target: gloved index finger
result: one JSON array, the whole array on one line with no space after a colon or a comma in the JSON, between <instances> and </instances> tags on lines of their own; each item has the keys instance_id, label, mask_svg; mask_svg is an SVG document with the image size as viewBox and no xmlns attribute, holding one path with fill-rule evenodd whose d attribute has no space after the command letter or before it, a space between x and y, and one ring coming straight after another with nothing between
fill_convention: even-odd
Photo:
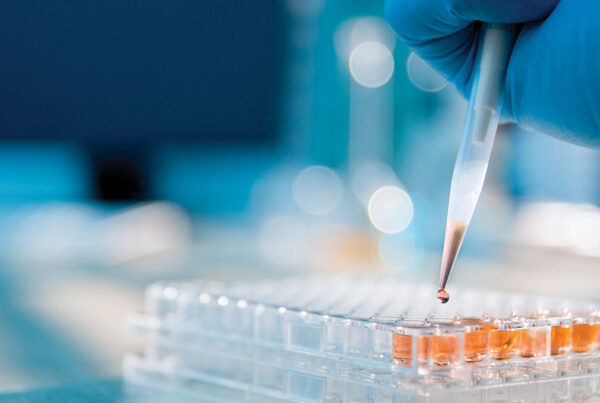
<instances>
[{"instance_id":1,"label":"gloved index finger","mask_svg":"<svg viewBox=\"0 0 600 403\"><path fill-rule=\"evenodd\" d=\"M499 23L520 23L544 18L551 12L559 0L386 0L385 13L388 21L403 41L432 66L448 79L454 83L461 92L466 93L467 86L475 56L477 28L473 21L481 21Z\"/></svg>"},{"instance_id":2,"label":"gloved index finger","mask_svg":"<svg viewBox=\"0 0 600 403\"><path fill-rule=\"evenodd\" d=\"M523 23L538 20L544 18L552 12L560 0L454 0L449 0L449 12L464 20L476 21L481 21L493 23Z\"/></svg>"},{"instance_id":3,"label":"gloved index finger","mask_svg":"<svg viewBox=\"0 0 600 403\"><path fill-rule=\"evenodd\" d=\"M385 6L385 13L388 20L397 33L410 44L442 38L455 33L465 28L473 21L481 21L495 23L521 23L541 19L547 16L554 8L559 0L387 0Z\"/></svg>"}]
</instances>

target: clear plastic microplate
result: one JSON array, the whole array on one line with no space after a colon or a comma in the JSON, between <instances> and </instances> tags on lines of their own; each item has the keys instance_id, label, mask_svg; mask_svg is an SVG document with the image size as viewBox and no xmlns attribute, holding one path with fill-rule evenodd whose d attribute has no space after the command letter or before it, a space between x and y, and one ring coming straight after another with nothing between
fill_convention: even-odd
<instances>
[{"instance_id":1,"label":"clear plastic microplate","mask_svg":"<svg viewBox=\"0 0 600 403\"><path fill-rule=\"evenodd\" d=\"M435 302L435 286L402 283L391 277L314 277L224 284L207 282L154 284L147 288L145 313L130 318L130 332L145 342L143 356L127 356L124 363L126 378L133 382L191 391L203 384L216 385L263 399L310 401L524 401L589 400L600 399L600 322L597 306L592 303L470 290L453 290L454 300L445 306Z\"/></svg>"}]
</instances>

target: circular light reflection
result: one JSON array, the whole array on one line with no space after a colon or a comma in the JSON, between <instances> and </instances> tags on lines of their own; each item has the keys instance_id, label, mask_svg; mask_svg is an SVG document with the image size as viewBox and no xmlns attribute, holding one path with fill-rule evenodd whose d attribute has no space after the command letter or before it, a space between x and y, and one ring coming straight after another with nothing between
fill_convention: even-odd
<instances>
[{"instance_id":1,"label":"circular light reflection","mask_svg":"<svg viewBox=\"0 0 600 403\"><path fill-rule=\"evenodd\" d=\"M393 52L396 45L396 35L386 21L382 18L371 16L366 17L352 18L341 23L337 28L334 34L334 47L338 56L341 59L347 62L353 49L362 42L369 41L373 41L380 42Z\"/></svg>"},{"instance_id":2,"label":"circular light reflection","mask_svg":"<svg viewBox=\"0 0 600 403\"><path fill-rule=\"evenodd\" d=\"M292 187L293 198L296 204L303 210L308 213L316 215L321 215L329 213L335 209L340 203L342 199L343 189L342 181L337 173L331 169L324 166L315 165L306 168L299 172L294 181Z\"/></svg>"},{"instance_id":3,"label":"circular light reflection","mask_svg":"<svg viewBox=\"0 0 600 403\"><path fill-rule=\"evenodd\" d=\"M396 186L384 186L375 191L369 200L368 207L368 215L371 222L379 231L390 234L402 232L410 223L414 214L414 207L411 199L407 192Z\"/></svg>"},{"instance_id":4,"label":"circular light reflection","mask_svg":"<svg viewBox=\"0 0 600 403\"><path fill-rule=\"evenodd\" d=\"M398 185L399 182L392 168L384 162L377 160L364 160L357 163L355 168L352 170L351 179L350 179L353 192L362 205L366 206L372 194L380 187L388 185Z\"/></svg>"},{"instance_id":5,"label":"circular light reflection","mask_svg":"<svg viewBox=\"0 0 600 403\"><path fill-rule=\"evenodd\" d=\"M374 41L379 42L385 46L391 51L394 50L396 43L396 36L387 21L379 17L370 16L358 18L354 23L350 34L350 36L353 46L365 41Z\"/></svg>"},{"instance_id":6,"label":"circular light reflection","mask_svg":"<svg viewBox=\"0 0 600 403\"><path fill-rule=\"evenodd\" d=\"M448 82L444 77L435 70L424 60L414 53L411 53L408 58L406 68L408 77L412 84L423 91L430 92L436 92L445 88Z\"/></svg>"},{"instance_id":7,"label":"circular light reflection","mask_svg":"<svg viewBox=\"0 0 600 403\"><path fill-rule=\"evenodd\" d=\"M172 287L169 287L165 288L164 293L165 298L168 299L174 299L176 298L178 294L178 290L174 287L170 286Z\"/></svg>"},{"instance_id":8,"label":"circular light reflection","mask_svg":"<svg viewBox=\"0 0 600 403\"><path fill-rule=\"evenodd\" d=\"M394 70L394 60L391 52L386 46L379 42L375 41L366 41L355 47L350 56L349 63L349 67L351 75L360 85L370 88L376 88L385 85L390 79Z\"/></svg>"}]
</instances>

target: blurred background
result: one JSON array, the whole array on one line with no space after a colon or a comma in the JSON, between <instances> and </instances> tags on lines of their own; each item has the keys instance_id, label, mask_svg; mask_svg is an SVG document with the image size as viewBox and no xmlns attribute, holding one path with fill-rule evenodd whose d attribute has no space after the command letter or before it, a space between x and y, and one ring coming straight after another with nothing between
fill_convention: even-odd
<instances>
[{"instance_id":1,"label":"blurred background","mask_svg":"<svg viewBox=\"0 0 600 403\"><path fill-rule=\"evenodd\" d=\"M436 281L438 274L451 176L467 103L438 75L400 43L382 17L383 0L229 0L226 8L218 1L164 0L44 1L0 1L0 289L0 391L24 390L80 379L119 375L122 354L136 349L125 333L125 315L142 308L144 286L159 279L210 278L227 280L321 272L394 273L399 280ZM486 185L449 288L457 284L596 299L600 277L600 153L506 125L499 134Z\"/></svg>"}]
</instances>

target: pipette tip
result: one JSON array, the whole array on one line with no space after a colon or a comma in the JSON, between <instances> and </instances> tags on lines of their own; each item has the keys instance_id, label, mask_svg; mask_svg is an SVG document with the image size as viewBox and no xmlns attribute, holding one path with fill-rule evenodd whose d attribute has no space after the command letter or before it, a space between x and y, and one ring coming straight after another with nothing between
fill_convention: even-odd
<instances>
[{"instance_id":1,"label":"pipette tip","mask_svg":"<svg viewBox=\"0 0 600 403\"><path fill-rule=\"evenodd\" d=\"M437 295L437 299L443 304L447 303L449 301L450 297L449 293L444 289L442 288L438 290Z\"/></svg>"},{"instance_id":2,"label":"pipette tip","mask_svg":"<svg viewBox=\"0 0 600 403\"><path fill-rule=\"evenodd\" d=\"M445 292L445 288L459 251L467 228L466 224L462 222L450 220L447 223L441 267L438 296L438 299L441 291Z\"/></svg>"}]
</instances>

